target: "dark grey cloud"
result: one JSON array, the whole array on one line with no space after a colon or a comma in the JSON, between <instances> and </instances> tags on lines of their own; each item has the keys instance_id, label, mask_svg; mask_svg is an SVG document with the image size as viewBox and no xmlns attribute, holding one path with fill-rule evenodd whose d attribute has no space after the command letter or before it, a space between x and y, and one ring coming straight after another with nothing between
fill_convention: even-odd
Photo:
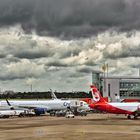
<instances>
[{"instance_id":1,"label":"dark grey cloud","mask_svg":"<svg viewBox=\"0 0 140 140\"><path fill-rule=\"evenodd\" d=\"M69 76L69 78L80 78L86 75L84 74L86 73L81 72L83 73L80 73L76 72L78 73L74 72L76 73L71 73Z\"/></svg>"},{"instance_id":2,"label":"dark grey cloud","mask_svg":"<svg viewBox=\"0 0 140 140\"><path fill-rule=\"evenodd\" d=\"M4 54L0 54L0 59L5 58L7 56Z\"/></svg>"},{"instance_id":3,"label":"dark grey cloud","mask_svg":"<svg viewBox=\"0 0 140 140\"><path fill-rule=\"evenodd\" d=\"M7 81L10 80L8 81L12 80L23 79L25 79L25 76L20 76L6 75L2 75L4 76L0 76L0 80L3 81ZM29 76L29 78L32 78L32 76Z\"/></svg>"},{"instance_id":4,"label":"dark grey cloud","mask_svg":"<svg viewBox=\"0 0 140 140\"><path fill-rule=\"evenodd\" d=\"M131 48L124 45L121 50L122 51L119 51L117 50L112 53L108 53L108 50L104 52L103 51L104 58L109 59L119 59L123 58L136 57L140 57L140 46L138 45L139 46L134 46L132 47L131 45Z\"/></svg>"},{"instance_id":5,"label":"dark grey cloud","mask_svg":"<svg viewBox=\"0 0 140 140\"><path fill-rule=\"evenodd\" d=\"M76 70L81 73L87 73L85 74L90 73L94 70L93 69L92 67L91 67L84 66L80 67Z\"/></svg>"},{"instance_id":6,"label":"dark grey cloud","mask_svg":"<svg viewBox=\"0 0 140 140\"><path fill-rule=\"evenodd\" d=\"M55 89L64 90L79 89L83 90L88 88L87 86L91 78L91 73L94 69L97 70L101 70L102 65L105 63L109 63L109 75L131 75L136 76L138 73L138 69L140 65L140 31L134 31L130 34L126 33L119 33L115 31L108 31L98 34L98 36L93 36L89 38L82 38L70 40L62 40L57 38L45 36L42 37L38 35L34 34L29 35L24 33L19 24L8 28L0 29L0 55L1 59L0 60L0 87L7 89L13 89L23 91L27 88L27 84L24 83L35 81L34 87L39 90L45 90L48 88L52 87ZM19 31L22 34L18 35Z\"/></svg>"},{"instance_id":7,"label":"dark grey cloud","mask_svg":"<svg viewBox=\"0 0 140 140\"><path fill-rule=\"evenodd\" d=\"M38 34L43 35L47 35L63 37L64 36L71 37L76 36L74 37L88 36L112 28L122 31L129 31L133 29L140 29L140 1L138 0L85 0L68 0L70 1L62 0L0 0L0 26L6 26L16 24L18 23L22 25L23 29L29 34L33 29L37 31Z\"/></svg>"},{"instance_id":8,"label":"dark grey cloud","mask_svg":"<svg viewBox=\"0 0 140 140\"><path fill-rule=\"evenodd\" d=\"M68 67L68 64L66 64L59 60L55 60L53 61L49 61L46 65L46 66L50 66L61 67Z\"/></svg>"},{"instance_id":9,"label":"dark grey cloud","mask_svg":"<svg viewBox=\"0 0 140 140\"><path fill-rule=\"evenodd\" d=\"M51 53L49 53L43 52L45 53L41 52L30 52L26 51L28 52L22 52L15 54L15 57L19 58L23 59L21 58L31 59L35 59L44 57L48 57L51 56Z\"/></svg>"}]
</instances>

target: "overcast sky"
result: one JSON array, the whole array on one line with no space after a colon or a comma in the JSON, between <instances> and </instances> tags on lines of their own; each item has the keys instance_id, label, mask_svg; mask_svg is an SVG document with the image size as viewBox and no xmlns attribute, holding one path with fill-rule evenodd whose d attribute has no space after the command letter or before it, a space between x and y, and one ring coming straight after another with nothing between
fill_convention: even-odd
<instances>
[{"instance_id":1,"label":"overcast sky","mask_svg":"<svg viewBox=\"0 0 140 140\"><path fill-rule=\"evenodd\" d=\"M103 63L109 63L109 75L123 75L138 76L138 69L140 66L140 0L0 0L0 87L2 90L29 91L31 83L33 86L33 90L40 91L45 91L52 87L53 90L66 91L88 91L91 80L91 71L95 69L100 70Z\"/></svg>"}]
</instances>

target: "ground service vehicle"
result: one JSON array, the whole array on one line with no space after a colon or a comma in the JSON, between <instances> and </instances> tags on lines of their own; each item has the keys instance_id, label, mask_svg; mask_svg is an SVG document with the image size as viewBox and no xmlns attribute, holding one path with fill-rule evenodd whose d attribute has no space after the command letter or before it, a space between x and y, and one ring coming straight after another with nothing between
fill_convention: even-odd
<instances>
[{"instance_id":1,"label":"ground service vehicle","mask_svg":"<svg viewBox=\"0 0 140 140\"><path fill-rule=\"evenodd\" d=\"M68 118L74 118L75 117L73 113L69 111L70 112L67 112L65 117Z\"/></svg>"}]
</instances>

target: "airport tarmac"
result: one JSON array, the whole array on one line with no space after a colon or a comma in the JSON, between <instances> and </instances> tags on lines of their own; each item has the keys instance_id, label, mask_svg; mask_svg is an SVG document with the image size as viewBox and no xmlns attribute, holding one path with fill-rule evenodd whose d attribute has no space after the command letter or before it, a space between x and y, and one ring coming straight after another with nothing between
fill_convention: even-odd
<instances>
[{"instance_id":1,"label":"airport tarmac","mask_svg":"<svg viewBox=\"0 0 140 140\"><path fill-rule=\"evenodd\" d=\"M47 116L20 118L0 119L0 140L140 140L140 119L136 120L129 120L123 115L115 116L117 115L105 114L89 114L89 115L85 117L77 116L74 118L70 118L70 119L63 117L53 117Z\"/></svg>"}]
</instances>

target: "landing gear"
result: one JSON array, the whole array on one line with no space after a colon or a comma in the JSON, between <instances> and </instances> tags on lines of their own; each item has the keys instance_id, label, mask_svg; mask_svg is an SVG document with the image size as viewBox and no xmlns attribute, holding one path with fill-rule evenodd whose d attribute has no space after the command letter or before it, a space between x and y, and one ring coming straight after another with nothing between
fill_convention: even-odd
<instances>
[{"instance_id":1,"label":"landing gear","mask_svg":"<svg viewBox=\"0 0 140 140\"><path fill-rule=\"evenodd\" d=\"M136 112L135 111L134 118L134 119L138 119L136 118L140 115Z\"/></svg>"},{"instance_id":2,"label":"landing gear","mask_svg":"<svg viewBox=\"0 0 140 140\"><path fill-rule=\"evenodd\" d=\"M131 116L129 115L126 117L129 119L131 119Z\"/></svg>"},{"instance_id":3,"label":"landing gear","mask_svg":"<svg viewBox=\"0 0 140 140\"><path fill-rule=\"evenodd\" d=\"M55 116L55 111L51 111L50 114L50 116Z\"/></svg>"},{"instance_id":4,"label":"landing gear","mask_svg":"<svg viewBox=\"0 0 140 140\"><path fill-rule=\"evenodd\" d=\"M137 116L134 116L134 119L137 119Z\"/></svg>"},{"instance_id":5,"label":"landing gear","mask_svg":"<svg viewBox=\"0 0 140 140\"><path fill-rule=\"evenodd\" d=\"M20 117L24 117L26 115L22 113L21 113L17 116Z\"/></svg>"},{"instance_id":6,"label":"landing gear","mask_svg":"<svg viewBox=\"0 0 140 140\"><path fill-rule=\"evenodd\" d=\"M136 111L133 115L135 120L136 119L137 119L139 115ZM131 119L131 115L128 115L127 118L130 119Z\"/></svg>"}]
</instances>

